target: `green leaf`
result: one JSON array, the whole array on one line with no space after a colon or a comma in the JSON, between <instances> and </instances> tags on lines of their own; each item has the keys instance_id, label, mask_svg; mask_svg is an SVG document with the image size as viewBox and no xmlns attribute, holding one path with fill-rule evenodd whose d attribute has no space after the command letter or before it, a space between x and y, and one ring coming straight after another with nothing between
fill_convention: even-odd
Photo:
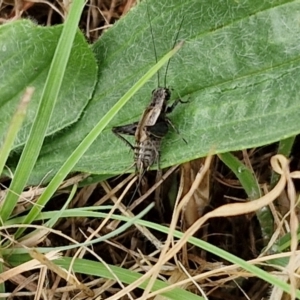
<instances>
[{"instance_id":1,"label":"green leaf","mask_svg":"<svg viewBox=\"0 0 300 300\"><path fill-rule=\"evenodd\" d=\"M177 107L169 118L188 142L187 146L178 135L171 130L163 141L161 151L161 166L164 167L204 156L212 150L219 153L267 144L299 133L298 114L300 106L298 95L300 88L300 25L299 21L300 5L299 1L188 1L171 0L167 3L155 0L148 3L158 58L170 50L183 16L184 22L179 34L179 39L185 39L184 47L172 58L167 76L167 86L174 88L172 99L180 97L191 102ZM49 170L57 170L79 143L118 99L153 65L155 60L148 17L146 11L146 3L141 3L102 36L93 48L99 64L99 81L93 97L81 119L64 133L48 140L45 144L30 183L38 183ZM111 127L137 121L150 100L152 90L157 87L157 79L153 78L118 115L78 163L75 170L104 174L122 173L131 164L133 155L123 143L112 134ZM160 70L160 85L163 85L164 70Z\"/></svg>"},{"instance_id":2,"label":"green leaf","mask_svg":"<svg viewBox=\"0 0 300 300\"><path fill-rule=\"evenodd\" d=\"M17 202L19 197L27 183L32 170L36 162L45 138L46 132L48 127L57 102L58 97L72 50L74 40L78 31L78 24L84 5L84 0L78 0L71 5L68 16L67 17L54 54L38 106L25 146L17 166L12 180L9 186L8 192L2 204L0 212L1 216L1 221L5 222L12 212Z\"/></svg>"},{"instance_id":3,"label":"green leaf","mask_svg":"<svg viewBox=\"0 0 300 300\"><path fill-rule=\"evenodd\" d=\"M22 127L18 134L14 144L14 148L24 145L36 113L53 56L62 30L62 26L48 27L37 26L29 20L20 20L0 26L1 47L0 48L0 88L1 92L0 103L0 112L1 116L0 129L0 140L2 140L12 117L21 98L25 91L26 87L31 86L35 87L35 91L32 97L27 112L26 118ZM96 81L97 67L94 56L84 38L82 34L77 33L66 71L64 79L52 117L47 131L47 135L53 134L77 121L88 102L91 97Z\"/></svg>"}]
</instances>

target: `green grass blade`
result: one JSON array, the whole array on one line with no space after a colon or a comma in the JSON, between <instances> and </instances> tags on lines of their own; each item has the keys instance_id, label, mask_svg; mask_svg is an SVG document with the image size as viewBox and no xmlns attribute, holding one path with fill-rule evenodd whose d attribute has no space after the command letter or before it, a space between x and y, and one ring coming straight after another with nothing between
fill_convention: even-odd
<instances>
[{"instance_id":1,"label":"green grass blade","mask_svg":"<svg viewBox=\"0 0 300 300\"><path fill-rule=\"evenodd\" d=\"M9 217L13 210L18 200L18 196L23 190L25 186L36 161L43 143L48 124L50 120L61 85L77 29L78 24L84 4L84 0L77 0L72 3L69 14L62 32L54 57L52 62L36 116L27 142L21 156L14 175L13 179L9 188L9 192L1 209L1 222L5 222Z\"/></svg>"},{"instance_id":2,"label":"green grass blade","mask_svg":"<svg viewBox=\"0 0 300 300\"><path fill-rule=\"evenodd\" d=\"M224 153L219 155L219 157L227 167L229 167L232 172L236 175L247 194L250 199L252 200L257 199L261 196L261 192L257 181L253 173L239 160L236 157L230 153Z\"/></svg>"},{"instance_id":3,"label":"green grass blade","mask_svg":"<svg viewBox=\"0 0 300 300\"><path fill-rule=\"evenodd\" d=\"M23 122L26 115L26 110L34 90L33 88L27 88L17 108L16 112L13 117L12 116L11 122L4 140L3 144L0 149L0 174L2 173L5 163L8 157L18 132L21 127Z\"/></svg>"},{"instance_id":4,"label":"green grass blade","mask_svg":"<svg viewBox=\"0 0 300 300\"><path fill-rule=\"evenodd\" d=\"M261 197L261 191L258 183L254 174L240 161L236 157L230 153L224 153L219 155L220 158L226 166L230 168L231 170L236 176L240 182L248 196L250 200L254 200ZM265 207L265 208L258 210L256 213L261 229L264 242L264 245L267 245L273 233L273 218L271 213L269 209Z\"/></svg>"}]
</instances>

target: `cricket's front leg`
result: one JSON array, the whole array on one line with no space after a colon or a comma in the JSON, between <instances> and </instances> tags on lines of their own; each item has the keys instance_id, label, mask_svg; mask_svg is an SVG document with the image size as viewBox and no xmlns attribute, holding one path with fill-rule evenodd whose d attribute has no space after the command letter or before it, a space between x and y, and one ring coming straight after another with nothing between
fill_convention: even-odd
<instances>
[{"instance_id":1,"label":"cricket's front leg","mask_svg":"<svg viewBox=\"0 0 300 300\"><path fill-rule=\"evenodd\" d=\"M180 99L177 99L173 102L174 103L166 108L166 113L168 114L172 112L179 103L184 104L188 103L190 101L188 100L185 101L179 98Z\"/></svg>"}]
</instances>

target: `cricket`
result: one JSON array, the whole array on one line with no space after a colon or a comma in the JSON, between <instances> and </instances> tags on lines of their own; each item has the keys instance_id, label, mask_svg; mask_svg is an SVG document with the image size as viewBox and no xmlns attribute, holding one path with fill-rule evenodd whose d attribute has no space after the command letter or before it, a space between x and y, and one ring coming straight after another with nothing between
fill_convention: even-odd
<instances>
[{"instance_id":1,"label":"cricket","mask_svg":"<svg viewBox=\"0 0 300 300\"><path fill-rule=\"evenodd\" d=\"M157 74L158 87L152 91L151 101L144 111L139 121L129 124L118 126L112 128L113 133L127 144L134 151L134 163L136 171L139 176L139 182L137 188L146 172L155 164L157 164L159 170L160 153L161 141L168 132L170 125L179 135L179 132L168 117L167 115L172 112L179 103L186 103L189 101L184 101L180 99L175 100L172 105L167 105L171 97L171 90L166 85L167 72L169 67L170 59L167 63L164 79L164 87L160 86L159 71ZM149 21L154 52L155 56L155 60L157 63L157 53L154 38L152 25L148 7L147 5L147 13ZM122 135L127 135L134 136L135 140L135 144L133 145ZM172 47L175 47L184 18L183 17L181 22ZM186 143L185 139L182 140ZM134 198L135 191L133 195Z\"/></svg>"}]
</instances>

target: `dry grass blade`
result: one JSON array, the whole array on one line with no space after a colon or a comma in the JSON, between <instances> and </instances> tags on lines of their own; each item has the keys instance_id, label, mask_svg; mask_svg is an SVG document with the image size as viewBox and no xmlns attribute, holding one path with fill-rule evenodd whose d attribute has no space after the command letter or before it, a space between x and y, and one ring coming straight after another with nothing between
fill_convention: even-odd
<instances>
[{"instance_id":1,"label":"dry grass blade","mask_svg":"<svg viewBox=\"0 0 300 300\"><path fill-rule=\"evenodd\" d=\"M248 272L240 270L240 267L236 265L230 265L228 266L217 266L212 270L193 276L192 279L197 282L204 279L213 277L222 276L231 276L231 279L235 279L239 277L247 277L255 276ZM276 254L258 258L248 261L249 264L262 264L270 260L275 259L289 257L291 254L291 252L283 252L285 253ZM180 287L185 285L191 282L190 278L176 282L170 286L169 286L149 294L149 297L152 297L158 294L164 293L173 289L176 287ZM296 255L300 255L300 250L298 250ZM276 300L271 297L270 300ZM287 278L286 274L283 278Z\"/></svg>"},{"instance_id":2,"label":"dry grass blade","mask_svg":"<svg viewBox=\"0 0 300 300\"><path fill-rule=\"evenodd\" d=\"M117 184L117 186L116 186L108 192L107 193L106 195L102 197L99 201L95 202L94 206L99 206L106 202L109 199L114 195L126 184L134 177L134 174L130 174L130 175L126 177L123 181Z\"/></svg>"},{"instance_id":3,"label":"dry grass blade","mask_svg":"<svg viewBox=\"0 0 300 300\"><path fill-rule=\"evenodd\" d=\"M143 295L140 299L145 299L160 292L156 292L149 295L149 292L159 271L159 267L166 262L176 254L193 234L210 218L218 216L230 216L252 212L269 204L277 198L285 187L289 172L288 167L288 160L281 155L277 155L271 158L271 165L276 172L281 175L280 179L276 186L266 195L258 199L251 202L230 204L222 206L207 214L200 219L191 227L187 231L184 235L174 246L171 250L167 251L170 244L172 233L175 227L180 211L188 201L208 170L211 161L211 157L207 158L204 166L197 176L196 179L189 192L183 199L174 213L174 217L170 227L170 232L165 246L161 253L160 258L154 267L137 281L118 293L113 297L109 298L109 300L115 299L125 294L136 287L142 282L151 276L148 286Z\"/></svg>"},{"instance_id":4,"label":"dry grass blade","mask_svg":"<svg viewBox=\"0 0 300 300\"><path fill-rule=\"evenodd\" d=\"M56 265L52 262L44 255L40 253L37 250L33 249L32 250L28 250L31 257L37 260L43 265L47 267L50 270L54 272L62 278L64 279L71 284L72 284L84 292L87 296L92 297L94 296L94 292L89 288L85 285L77 281L75 277L71 274L67 273L67 272Z\"/></svg>"},{"instance_id":5,"label":"dry grass blade","mask_svg":"<svg viewBox=\"0 0 300 300\"><path fill-rule=\"evenodd\" d=\"M37 186L35 187L29 187L27 191L25 191L20 195L19 196L18 205L19 205L14 213L18 214L29 208L25 205L30 205L34 204L37 199L40 195L42 195L46 188L44 187ZM61 190L80 182L86 178L91 175L82 173L75 176L65 180L59 188L57 193L61 192ZM2 190L0 190L0 204L2 199L6 199L5 198L9 190L7 187L6 189Z\"/></svg>"},{"instance_id":6,"label":"dry grass blade","mask_svg":"<svg viewBox=\"0 0 300 300\"><path fill-rule=\"evenodd\" d=\"M190 227L193 223L201 217L205 208L209 205L210 176L210 172L207 172L205 177L202 181L199 186L195 191L191 198L186 205L184 212L184 217L186 224L186 228ZM182 193L183 195L187 194L195 179L197 173L203 162L202 158L181 165L181 182L183 182L183 189Z\"/></svg>"},{"instance_id":7,"label":"dry grass blade","mask_svg":"<svg viewBox=\"0 0 300 300\"><path fill-rule=\"evenodd\" d=\"M164 256L161 263L164 263L174 256L183 246L187 241L189 237L193 236L196 231L209 219L215 217L233 216L253 212L267 205L276 199L281 193L284 189L288 178L291 176L294 178L300 178L300 172L294 172L290 174L288 168L289 162L284 156L280 155L276 155L271 158L271 164L273 169L281 176L279 181L275 187L269 193L258 199L250 202L244 203L237 203L224 205L208 213L201 218L190 227L183 236ZM178 208L182 208L183 204L188 201L191 193L188 193L183 199L183 201L179 204ZM160 292L158 291L150 294L152 296ZM194 183L198 182L196 177L196 179ZM192 191L193 185L190 191ZM199 172L197 176L198 178Z\"/></svg>"},{"instance_id":8,"label":"dry grass blade","mask_svg":"<svg viewBox=\"0 0 300 300\"><path fill-rule=\"evenodd\" d=\"M155 183L148 191L133 203L133 204L127 209L132 210L145 200L148 196L160 186L170 175L171 174L178 168L178 165L171 167L160 179L160 180Z\"/></svg>"},{"instance_id":9,"label":"dry grass blade","mask_svg":"<svg viewBox=\"0 0 300 300\"><path fill-rule=\"evenodd\" d=\"M0 283L2 283L14 278L15 277L20 275L20 274L29 270L33 270L39 268L40 268L40 262L35 260L31 260L18 266L11 269L9 269L1 274L0 275ZM59 254L58 256L57 251L56 252L53 251L46 254L46 256L48 260L52 259L51 260L59 258Z\"/></svg>"},{"instance_id":10,"label":"dry grass blade","mask_svg":"<svg viewBox=\"0 0 300 300\"><path fill-rule=\"evenodd\" d=\"M146 288L142 297L137 299L147 299L151 288L153 284L156 279L162 265L169 260L169 255L167 259L166 258L168 253L167 252L171 243L172 238L181 210L187 202L199 185L199 184L205 175L208 170L209 169L212 157L210 155L206 160L204 165L201 169L197 175L196 179L189 192L184 198L181 202L178 207L174 212L174 213L170 227L169 233L164 247L161 252L160 256L157 262L147 273L142 276L137 280L113 296L106 300L116 300L125 295L132 290L137 287L146 280L150 278L149 282ZM180 249L178 246L177 253Z\"/></svg>"},{"instance_id":11,"label":"dry grass blade","mask_svg":"<svg viewBox=\"0 0 300 300\"><path fill-rule=\"evenodd\" d=\"M184 244L185 243L180 243L180 247L178 247L178 250L174 253L171 251L173 248L168 252L169 247L170 247L174 232L181 212L191 198L208 171L210 167L212 159L212 156L208 156L205 161L204 165L200 169L189 191L183 198L176 208L175 208L170 226L170 228L166 242L164 248L163 248L158 261L151 271L152 271L151 277L142 297L142 299L147 299L151 289L159 273L160 267L165 263L179 251ZM169 255L170 251L172 253L170 257ZM190 227L193 228L194 226Z\"/></svg>"},{"instance_id":12,"label":"dry grass blade","mask_svg":"<svg viewBox=\"0 0 300 300\"><path fill-rule=\"evenodd\" d=\"M128 185L118 200L115 196L110 197L115 204L114 206L105 220L109 221L109 218L113 213L116 208L118 208L122 213L124 215L128 217L133 217L134 215L131 211L124 206L121 202L123 198L126 194L131 186L137 178L135 177ZM146 227L136 224L135 225L136 227L142 234L144 236L158 249L162 249L162 245L161 243ZM110 193L109 187L105 184L102 184L102 186L107 193ZM110 224L111 229L114 229L111 227L116 227L119 223L119 221L114 221L113 224L114 225ZM96 231L99 232L99 230Z\"/></svg>"}]
</instances>

